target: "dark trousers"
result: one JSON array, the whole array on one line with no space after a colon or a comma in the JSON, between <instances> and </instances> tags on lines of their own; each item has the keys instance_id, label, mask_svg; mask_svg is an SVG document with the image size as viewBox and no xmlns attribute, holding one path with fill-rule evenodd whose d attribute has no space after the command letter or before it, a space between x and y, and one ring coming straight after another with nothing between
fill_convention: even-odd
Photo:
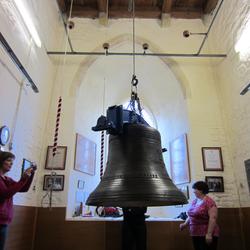
<instances>
[{"instance_id":1,"label":"dark trousers","mask_svg":"<svg viewBox=\"0 0 250 250\"><path fill-rule=\"evenodd\" d=\"M194 236L192 237L193 245L195 250L216 250L217 248L218 237L213 237L213 240L211 244L207 244L205 238L205 236Z\"/></svg>"},{"instance_id":2,"label":"dark trousers","mask_svg":"<svg viewBox=\"0 0 250 250\"><path fill-rule=\"evenodd\" d=\"M132 222L123 221L122 232L122 250L146 250L147 248L147 234L146 225L145 221L137 223L132 221Z\"/></svg>"},{"instance_id":3,"label":"dark trousers","mask_svg":"<svg viewBox=\"0 0 250 250\"><path fill-rule=\"evenodd\" d=\"M7 227L8 229L7 225L0 225L0 250L4 250L4 246L7 235Z\"/></svg>"}]
</instances>

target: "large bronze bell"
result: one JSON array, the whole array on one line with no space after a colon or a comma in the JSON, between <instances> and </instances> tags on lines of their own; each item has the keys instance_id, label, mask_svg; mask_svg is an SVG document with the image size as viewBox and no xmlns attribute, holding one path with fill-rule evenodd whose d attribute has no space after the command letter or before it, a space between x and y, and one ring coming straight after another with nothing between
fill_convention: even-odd
<instances>
[{"instance_id":1,"label":"large bronze bell","mask_svg":"<svg viewBox=\"0 0 250 250\"><path fill-rule=\"evenodd\" d=\"M123 134L119 135L110 135L109 140L109 149L107 166L103 177L96 189L92 192L87 200L87 205L100 206L138 207L153 206L163 206L183 204L187 203L187 199L182 192L178 190L169 177L163 160L160 133L154 128L141 124L125 124Z\"/></svg>"}]
</instances>

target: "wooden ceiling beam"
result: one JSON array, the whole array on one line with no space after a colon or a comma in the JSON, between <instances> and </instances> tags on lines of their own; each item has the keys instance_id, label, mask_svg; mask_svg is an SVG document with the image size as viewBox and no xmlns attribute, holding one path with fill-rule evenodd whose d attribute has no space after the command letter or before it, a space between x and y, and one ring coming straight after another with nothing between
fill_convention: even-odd
<instances>
[{"instance_id":1,"label":"wooden ceiling beam","mask_svg":"<svg viewBox=\"0 0 250 250\"><path fill-rule=\"evenodd\" d=\"M203 10L204 14L208 14L212 12L216 7L218 2L218 0L207 0L204 5L203 8Z\"/></svg>"},{"instance_id":2,"label":"wooden ceiling beam","mask_svg":"<svg viewBox=\"0 0 250 250\"><path fill-rule=\"evenodd\" d=\"M92 18L94 19L99 17L99 11L93 8L79 8L79 7L72 10L72 17L88 18ZM202 12L198 11L189 11L187 12L175 10L171 12L171 16L175 18L190 19L199 19L203 16ZM162 14L160 10L146 10L140 9L142 10L137 10L135 14L136 18L139 18L160 19ZM111 8L109 11L109 18L115 18L113 19L124 18L131 18L131 13L126 10L120 8L116 8L116 9Z\"/></svg>"},{"instance_id":3,"label":"wooden ceiling beam","mask_svg":"<svg viewBox=\"0 0 250 250\"><path fill-rule=\"evenodd\" d=\"M135 17L138 18L147 18L152 19L150 18L159 19L161 16L161 12L160 8L156 7L136 7L135 12ZM110 7L109 10L109 17L112 18L132 18L132 12L129 12L127 6L122 6L124 7Z\"/></svg>"},{"instance_id":4,"label":"wooden ceiling beam","mask_svg":"<svg viewBox=\"0 0 250 250\"><path fill-rule=\"evenodd\" d=\"M96 9L87 6L83 7L78 6L74 6L72 10L72 17L93 18L97 18L99 15L99 11ZM156 7L152 9L153 8L150 8L140 7L136 9L135 14L136 18L158 18L158 20L161 16L161 11L160 9ZM109 7L108 13L108 17L116 19L121 18L130 18L132 17L132 13L128 11L128 10L127 6L115 7L114 5L113 7Z\"/></svg>"},{"instance_id":5,"label":"wooden ceiling beam","mask_svg":"<svg viewBox=\"0 0 250 250\"><path fill-rule=\"evenodd\" d=\"M73 6L72 11L71 17L72 15L72 17L89 18L94 18L92 19L98 18L99 14L98 10L95 8L87 7Z\"/></svg>"},{"instance_id":6,"label":"wooden ceiling beam","mask_svg":"<svg viewBox=\"0 0 250 250\"><path fill-rule=\"evenodd\" d=\"M203 12L200 8L194 8L192 9L176 7L173 4L175 0L164 0L164 7L160 8L157 6L137 6L135 12L135 18L147 18L162 19L162 23L169 25L170 19L170 15L175 18L192 19L197 19L202 18ZM121 18L132 18L132 13L128 11L127 6L111 6L107 7L108 1L106 0L98 0L98 8L91 6L86 6L74 5L72 11L72 17L91 18L98 18L102 19L101 23L105 25L109 19L107 18L112 18L116 19ZM63 4L64 0L56 0L62 4ZM67 8L67 6L63 7L61 4L59 8ZM170 8L170 2L173 3ZM209 0L207 1L213 1Z\"/></svg>"},{"instance_id":7,"label":"wooden ceiling beam","mask_svg":"<svg viewBox=\"0 0 250 250\"><path fill-rule=\"evenodd\" d=\"M171 12L173 4L173 1L175 0L163 0L162 8L161 19L161 27L169 27L170 25L171 16Z\"/></svg>"},{"instance_id":8,"label":"wooden ceiling beam","mask_svg":"<svg viewBox=\"0 0 250 250\"><path fill-rule=\"evenodd\" d=\"M97 3L99 12L107 12L108 6L107 7L108 3L108 0L97 0Z\"/></svg>"},{"instance_id":9,"label":"wooden ceiling beam","mask_svg":"<svg viewBox=\"0 0 250 250\"><path fill-rule=\"evenodd\" d=\"M175 18L190 19L201 19L203 15L204 14L200 11L195 10L189 11L174 10L171 12L171 16Z\"/></svg>"},{"instance_id":10,"label":"wooden ceiling beam","mask_svg":"<svg viewBox=\"0 0 250 250\"><path fill-rule=\"evenodd\" d=\"M66 6L65 0L57 0L58 5L62 13L65 13L67 9Z\"/></svg>"},{"instance_id":11,"label":"wooden ceiling beam","mask_svg":"<svg viewBox=\"0 0 250 250\"><path fill-rule=\"evenodd\" d=\"M99 23L102 25L107 26L108 24L108 0L97 0L98 7L99 13Z\"/></svg>"},{"instance_id":12,"label":"wooden ceiling beam","mask_svg":"<svg viewBox=\"0 0 250 250\"><path fill-rule=\"evenodd\" d=\"M173 4L173 0L163 0L162 9L162 13L170 13L172 9Z\"/></svg>"}]
</instances>

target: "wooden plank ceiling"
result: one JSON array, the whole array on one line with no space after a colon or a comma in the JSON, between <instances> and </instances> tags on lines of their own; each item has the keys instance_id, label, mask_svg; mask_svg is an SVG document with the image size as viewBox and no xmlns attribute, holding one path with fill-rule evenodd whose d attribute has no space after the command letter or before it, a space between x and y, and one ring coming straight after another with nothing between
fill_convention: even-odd
<instances>
[{"instance_id":1,"label":"wooden plank ceiling","mask_svg":"<svg viewBox=\"0 0 250 250\"><path fill-rule=\"evenodd\" d=\"M136 18L144 18L161 19L163 14L168 14L172 17L176 18L193 19L202 18L203 14L210 13L216 6L219 0L135 0L135 14ZM107 16L107 18L132 18L132 13L128 11L129 0L73 0L72 13L72 17L90 18L94 19L100 17L100 13ZM62 12L69 15L71 0L57 0L57 1Z\"/></svg>"}]
</instances>

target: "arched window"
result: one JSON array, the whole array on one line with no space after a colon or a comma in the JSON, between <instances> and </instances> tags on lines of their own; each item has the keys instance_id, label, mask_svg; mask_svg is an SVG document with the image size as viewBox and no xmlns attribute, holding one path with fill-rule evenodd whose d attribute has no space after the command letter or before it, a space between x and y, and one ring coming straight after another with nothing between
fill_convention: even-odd
<instances>
[{"instance_id":1,"label":"arched window","mask_svg":"<svg viewBox=\"0 0 250 250\"><path fill-rule=\"evenodd\" d=\"M145 107L142 107L142 116L147 123L152 127L157 128L157 126L155 120L153 116L150 112L145 109ZM129 110L131 110L131 107L129 105L129 101L127 101L124 105L123 103L123 108Z\"/></svg>"}]
</instances>

